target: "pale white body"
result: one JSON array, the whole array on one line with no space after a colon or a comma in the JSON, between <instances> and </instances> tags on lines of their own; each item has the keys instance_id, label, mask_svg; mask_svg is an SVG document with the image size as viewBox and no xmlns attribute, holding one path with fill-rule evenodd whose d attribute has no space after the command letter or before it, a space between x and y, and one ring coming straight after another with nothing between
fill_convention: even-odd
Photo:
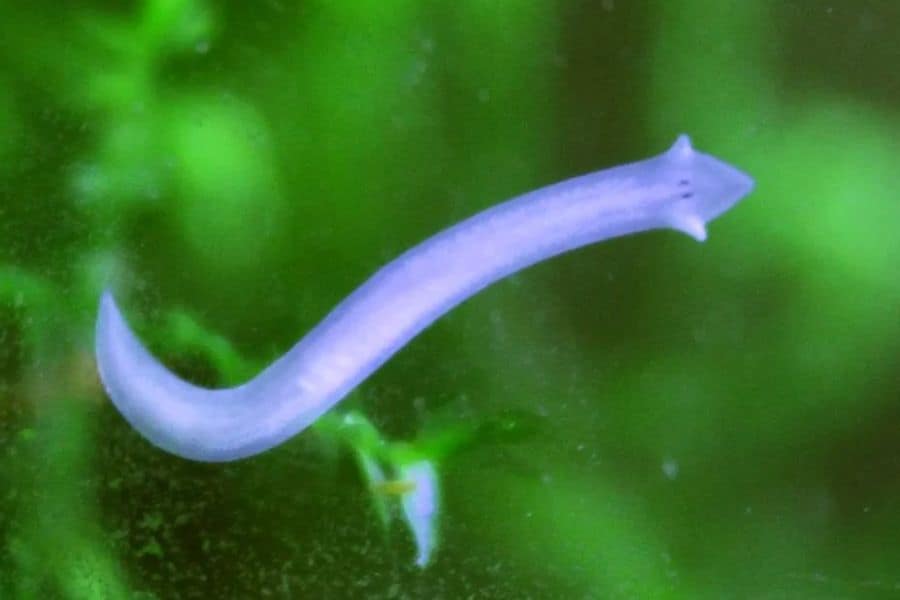
<instances>
[{"instance_id":1,"label":"pale white body","mask_svg":"<svg viewBox=\"0 0 900 600\"><path fill-rule=\"evenodd\" d=\"M687 137L682 135L668 152L646 160L593 173L530 192L482 212L426 240L383 267L341 303L300 342L251 381L231 389L207 390L183 381L158 362L133 335L109 292L102 297L96 333L96 350L99 372L110 397L127 420L155 445L186 458L205 461L227 461L254 455L281 443L313 423L410 340L444 313L491 283L532 264L586 244L655 228L675 228L699 240L705 239L705 224L735 204L753 188L751 178L716 158L694 151Z\"/></svg>"}]
</instances>

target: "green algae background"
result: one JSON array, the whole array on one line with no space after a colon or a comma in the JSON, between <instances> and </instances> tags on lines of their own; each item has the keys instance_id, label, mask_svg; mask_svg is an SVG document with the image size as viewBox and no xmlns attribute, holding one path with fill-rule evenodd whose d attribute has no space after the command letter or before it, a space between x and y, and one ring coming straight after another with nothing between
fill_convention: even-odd
<instances>
[{"instance_id":1,"label":"green algae background","mask_svg":"<svg viewBox=\"0 0 900 600\"><path fill-rule=\"evenodd\" d=\"M0 5L0 598L885 598L900 595L900 56L900 6L890 0L773 2L764 0L339 2L148 0L132 2L5 2ZM287 349L372 271L423 238L483 208L548 182L659 153L684 131L697 145L754 175L755 193L712 226L704 245L669 231L599 244L544 263L489 288L436 323L313 428L262 456L223 465L193 463L162 453L134 433L108 402L94 373L92 328L101 289L111 287L144 340L170 366L193 381L212 386L241 382ZM414 565L417 548L392 493L371 485L372 464L401 465L411 457L435 464L441 491L436 547L425 569Z\"/></svg>"}]
</instances>

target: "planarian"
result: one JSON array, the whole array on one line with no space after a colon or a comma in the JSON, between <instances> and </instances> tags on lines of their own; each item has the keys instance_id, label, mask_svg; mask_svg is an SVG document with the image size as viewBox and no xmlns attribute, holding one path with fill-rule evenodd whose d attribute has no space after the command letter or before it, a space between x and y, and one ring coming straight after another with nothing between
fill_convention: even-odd
<instances>
[{"instance_id":1,"label":"planarian","mask_svg":"<svg viewBox=\"0 0 900 600\"><path fill-rule=\"evenodd\" d=\"M668 151L652 158L583 175L527 193L483 211L427 239L380 269L343 301L288 352L248 382L230 389L207 390L180 379L152 356L131 331L109 291L102 296L96 330L96 356L101 378L111 400L131 425L156 446L182 457L202 461L229 461L251 456L276 446L309 426L430 324L481 289L527 266L579 247L620 236L661 228L677 229L702 242L706 237L706 224L730 208L753 189L753 179L728 164L692 148L689 138L682 134Z\"/></svg>"}]
</instances>

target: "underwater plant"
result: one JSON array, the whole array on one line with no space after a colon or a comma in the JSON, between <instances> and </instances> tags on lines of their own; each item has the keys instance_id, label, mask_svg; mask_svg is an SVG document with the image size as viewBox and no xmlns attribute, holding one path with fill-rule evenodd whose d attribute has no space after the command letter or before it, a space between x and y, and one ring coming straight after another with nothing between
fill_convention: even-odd
<instances>
[{"instance_id":1,"label":"underwater plant","mask_svg":"<svg viewBox=\"0 0 900 600\"><path fill-rule=\"evenodd\" d=\"M434 597L551 598L887 597L897 592L900 435L898 431L900 331L897 75L893 60L899 12L891 2L435 2L211 2L204 0L57 3L40 1L0 6L0 366L0 598ZM183 460L148 443L116 410L97 376L94 348L98 299L110 285L131 329L160 362L193 384L222 389L252 380L378 268L433 234L505 198L667 146L679 131L752 173L763 196L714 228L711 245L688 244L676 232L629 237L566 254L486 289L439 319L300 434L251 460L212 464Z\"/></svg>"}]
</instances>

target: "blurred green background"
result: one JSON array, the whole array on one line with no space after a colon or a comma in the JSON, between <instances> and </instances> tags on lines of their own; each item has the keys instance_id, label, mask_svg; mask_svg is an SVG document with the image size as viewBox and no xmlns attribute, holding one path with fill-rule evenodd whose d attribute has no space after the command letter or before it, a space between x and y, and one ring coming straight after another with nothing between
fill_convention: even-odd
<instances>
[{"instance_id":1,"label":"blurred green background","mask_svg":"<svg viewBox=\"0 0 900 600\"><path fill-rule=\"evenodd\" d=\"M0 3L0 598L880 598L900 595L900 75L900 4L892 0L775 0L333 1L216 2L193 0L52 2ZM167 455L142 440L115 411L97 383L92 356L92 327L100 290L110 285L142 337L165 362L195 382L219 386L244 379L287 349L372 271L413 244L480 209L549 182L661 152L683 131L698 147L745 169L758 181L754 194L712 226L705 245L668 231L617 240L548 261L487 289L424 332L336 410L357 409L381 442L435 462L440 480L439 544L428 568L419 569L408 530L386 524L384 503L359 469L366 444L322 425L259 457L226 465L196 464Z\"/></svg>"}]
</instances>

